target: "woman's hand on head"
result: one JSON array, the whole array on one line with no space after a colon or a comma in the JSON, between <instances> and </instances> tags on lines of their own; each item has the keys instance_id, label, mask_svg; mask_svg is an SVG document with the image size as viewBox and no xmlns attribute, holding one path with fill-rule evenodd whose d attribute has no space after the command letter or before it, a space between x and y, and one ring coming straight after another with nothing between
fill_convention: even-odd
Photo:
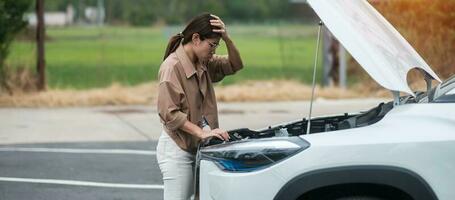
<instances>
[{"instance_id":1,"label":"woman's hand on head","mask_svg":"<svg viewBox=\"0 0 455 200\"><path fill-rule=\"evenodd\" d=\"M222 36L223 40L228 37L227 32L227 31L226 27L224 23L218 16L212 14L210 15L216 19L214 19L210 20L210 24L213 26L218 27L218 29L214 29L211 31L218 33L220 33Z\"/></svg>"}]
</instances>

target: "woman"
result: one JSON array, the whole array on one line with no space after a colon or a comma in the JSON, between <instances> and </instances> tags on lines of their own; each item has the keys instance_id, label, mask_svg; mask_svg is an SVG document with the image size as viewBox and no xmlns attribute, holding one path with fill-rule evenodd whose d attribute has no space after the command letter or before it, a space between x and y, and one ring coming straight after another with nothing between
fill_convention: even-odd
<instances>
[{"instance_id":1,"label":"woman","mask_svg":"<svg viewBox=\"0 0 455 200\"><path fill-rule=\"evenodd\" d=\"M213 83L221 80L227 75L231 75L244 67L238 51L229 37L223 22L219 17L206 13L192 19L182 32L172 37L169 42L164 56L164 60L160 67L159 78L158 109L160 120L163 124L163 130L159 139L157 149L157 159L163 176L164 186L164 200L189 199L193 193L193 176L196 150L199 143L212 137L216 137L223 140L229 140L229 136L226 131L219 129L217 107ZM228 57L215 55L215 51L221 39L225 42L228 53Z\"/></svg>"}]
</instances>

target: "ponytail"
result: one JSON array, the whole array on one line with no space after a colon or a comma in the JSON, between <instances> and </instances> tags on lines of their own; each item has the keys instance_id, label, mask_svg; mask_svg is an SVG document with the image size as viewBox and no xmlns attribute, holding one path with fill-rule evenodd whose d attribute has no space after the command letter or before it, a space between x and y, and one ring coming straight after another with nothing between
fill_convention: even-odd
<instances>
[{"instance_id":1,"label":"ponytail","mask_svg":"<svg viewBox=\"0 0 455 200\"><path fill-rule=\"evenodd\" d=\"M172 53L176 51L176 50L179 46L181 42L184 37L185 36L181 33L178 34L173 36L172 36L169 41L165 52L163 60L164 60Z\"/></svg>"}]
</instances>

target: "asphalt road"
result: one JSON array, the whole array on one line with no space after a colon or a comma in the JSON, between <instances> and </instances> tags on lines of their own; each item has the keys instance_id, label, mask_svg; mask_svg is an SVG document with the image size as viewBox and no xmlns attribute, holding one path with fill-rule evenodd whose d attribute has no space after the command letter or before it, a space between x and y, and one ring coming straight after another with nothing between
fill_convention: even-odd
<instances>
[{"instance_id":1,"label":"asphalt road","mask_svg":"<svg viewBox=\"0 0 455 200\"><path fill-rule=\"evenodd\" d=\"M63 199L67 200L76 199L154 199L158 200L162 199L162 182L161 177L154 153L156 142L120 142L98 143L89 142L83 143L36 144L18 145L6 145L0 147L0 199L37 199L42 200Z\"/></svg>"}]
</instances>

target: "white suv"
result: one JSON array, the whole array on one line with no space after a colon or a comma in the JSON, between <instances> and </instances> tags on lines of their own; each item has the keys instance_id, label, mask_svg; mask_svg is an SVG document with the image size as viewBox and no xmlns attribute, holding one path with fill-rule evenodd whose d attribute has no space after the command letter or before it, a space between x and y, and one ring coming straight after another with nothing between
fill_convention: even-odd
<instances>
[{"instance_id":1,"label":"white suv","mask_svg":"<svg viewBox=\"0 0 455 200\"><path fill-rule=\"evenodd\" d=\"M375 80L394 94L394 100L377 106L366 112L336 115L299 120L265 128L261 130L239 129L230 131L231 141L221 144L215 139L200 151L200 198L219 200L309 199L313 200L352 199L366 200L381 199L419 200L446 199L455 199L454 185L455 181L455 76L433 87L432 80L441 81L428 65L399 33L365 0L307 0L327 27L368 73ZM407 72L415 67L424 74L427 85L427 92L415 92L410 89L406 80ZM409 95L400 96L400 91Z\"/></svg>"}]
</instances>

